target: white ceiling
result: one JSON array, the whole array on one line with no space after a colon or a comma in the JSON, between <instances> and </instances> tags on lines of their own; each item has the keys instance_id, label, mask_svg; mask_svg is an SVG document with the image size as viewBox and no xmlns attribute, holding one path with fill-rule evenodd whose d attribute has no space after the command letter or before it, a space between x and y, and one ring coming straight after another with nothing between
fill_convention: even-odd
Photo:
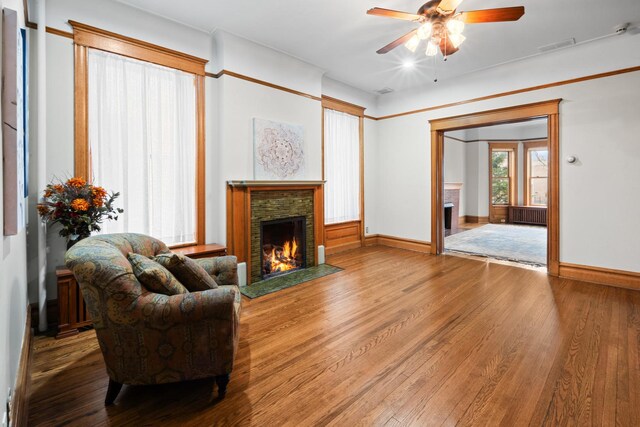
<instances>
[{"instance_id":1,"label":"white ceiling","mask_svg":"<svg viewBox=\"0 0 640 427\"><path fill-rule=\"evenodd\" d=\"M433 59L427 59L420 50L413 54L402 46L385 55L375 54L376 50L415 27L414 23L366 15L366 10L375 6L415 13L421 5L422 1L392 0L261 0L116 0L208 32L218 28L287 53L326 70L327 76L364 90L373 91L386 87L400 90L424 84L433 79ZM640 23L640 0L465 0L457 10L461 11L523 5L526 13L518 22L467 25L464 32L467 38L460 50L445 63L440 60L437 66L440 80L538 53L538 47L572 38L578 43L611 33L615 26L627 22ZM405 69L401 65L407 58L413 58L418 66L412 69Z\"/></svg>"}]
</instances>

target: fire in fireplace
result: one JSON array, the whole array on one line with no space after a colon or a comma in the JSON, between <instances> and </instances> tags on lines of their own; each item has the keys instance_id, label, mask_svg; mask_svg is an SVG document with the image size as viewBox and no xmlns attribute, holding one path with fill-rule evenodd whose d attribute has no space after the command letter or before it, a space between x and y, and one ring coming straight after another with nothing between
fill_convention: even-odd
<instances>
[{"instance_id":1,"label":"fire in fireplace","mask_svg":"<svg viewBox=\"0 0 640 427\"><path fill-rule=\"evenodd\" d=\"M264 279L302 268L305 268L306 261L305 246L305 230L306 222L305 217L299 217L289 218L267 221L262 221L260 226L261 232L260 234L262 251L261 255L262 277Z\"/></svg>"}]
</instances>

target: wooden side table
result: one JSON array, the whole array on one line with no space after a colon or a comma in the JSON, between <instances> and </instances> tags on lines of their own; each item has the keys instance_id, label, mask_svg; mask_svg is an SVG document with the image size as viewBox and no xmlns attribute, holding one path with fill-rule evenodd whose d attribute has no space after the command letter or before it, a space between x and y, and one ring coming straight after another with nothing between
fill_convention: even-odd
<instances>
[{"instance_id":1,"label":"wooden side table","mask_svg":"<svg viewBox=\"0 0 640 427\"><path fill-rule=\"evenodd\" d=\"M195 259L202 258L214 257L223 256L227 255L227 249L225 246L217 244L207 244L205 245L198 245L172 249L173 252L181 254Z\"/></svg>"},{"instance_id":2,"label":"wooden side table","mask_svg":"<svg viewBox=\"0 0 640 427\"><path fill-rule=\"evenodd\" d=\"M63 338L78 334L80 328L92 326L92 322L90 318L80 289L72 272L63 266L56 269L58 296L58 331L55 338ZM207 244L173 249L173 252L180 253L193 259L222 256L227 254L227 247L217 244Z\"/></svg>"},{"instance_id":3,"label":"wooden side table","mask_svg":"<svg viewBox=\"0 0 640 427\"><path fill-rule=\"evenodd\" d=\"M79 333L79 328L90 326L92 322L88 314L80 289L72 272L68 269L60 266L56 271L58 295L58 330L56 338L62 338L75 335Z\"/></svg>"}]
</instances>

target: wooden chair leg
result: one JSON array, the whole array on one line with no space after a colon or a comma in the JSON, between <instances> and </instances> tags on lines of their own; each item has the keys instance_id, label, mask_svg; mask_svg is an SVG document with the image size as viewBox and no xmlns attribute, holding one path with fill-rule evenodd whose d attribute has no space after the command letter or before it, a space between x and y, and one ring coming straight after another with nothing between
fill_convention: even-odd
<instances>
[{"instance_id":1,"label":"wooden chair leg","mask_svg":"<svg viewBox=\"0 0 640 427\"><path fill-rule=\"evenodd\" d=\"M123 385L124 384L118 383L110 379L109 382L105 400L105 405L108 406L112 404L113 404L121 389Z\"/></svg>"},{"instance_id":2,"label":"wooden chair leg","mask_svg":"<svg viewBox=\"0 0 640 427\"><path fill-rule=\"evenodd\" d=\"M218 389L218 395L219 399L223 399L225 396L227 388L230 378L230 374L222 374L224 375L219 375L215 377L215 379Z\"/></svg>"}]
</instances>

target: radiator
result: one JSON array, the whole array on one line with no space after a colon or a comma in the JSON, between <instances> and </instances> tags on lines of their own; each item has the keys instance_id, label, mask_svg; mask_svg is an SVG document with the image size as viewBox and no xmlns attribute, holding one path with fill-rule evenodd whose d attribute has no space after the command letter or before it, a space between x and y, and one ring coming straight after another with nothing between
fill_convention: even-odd
<instances>
[{"instance_id":1,"label":"radiator","mask_svg":"<svg viewBox=\"0 0 640 427\"><path fill-rule=\"evenodd\" d=\"M547 207L516 206L509 206L509 223L517 223L537 225L547 225Z\"/></svg>"}]
</instances>

